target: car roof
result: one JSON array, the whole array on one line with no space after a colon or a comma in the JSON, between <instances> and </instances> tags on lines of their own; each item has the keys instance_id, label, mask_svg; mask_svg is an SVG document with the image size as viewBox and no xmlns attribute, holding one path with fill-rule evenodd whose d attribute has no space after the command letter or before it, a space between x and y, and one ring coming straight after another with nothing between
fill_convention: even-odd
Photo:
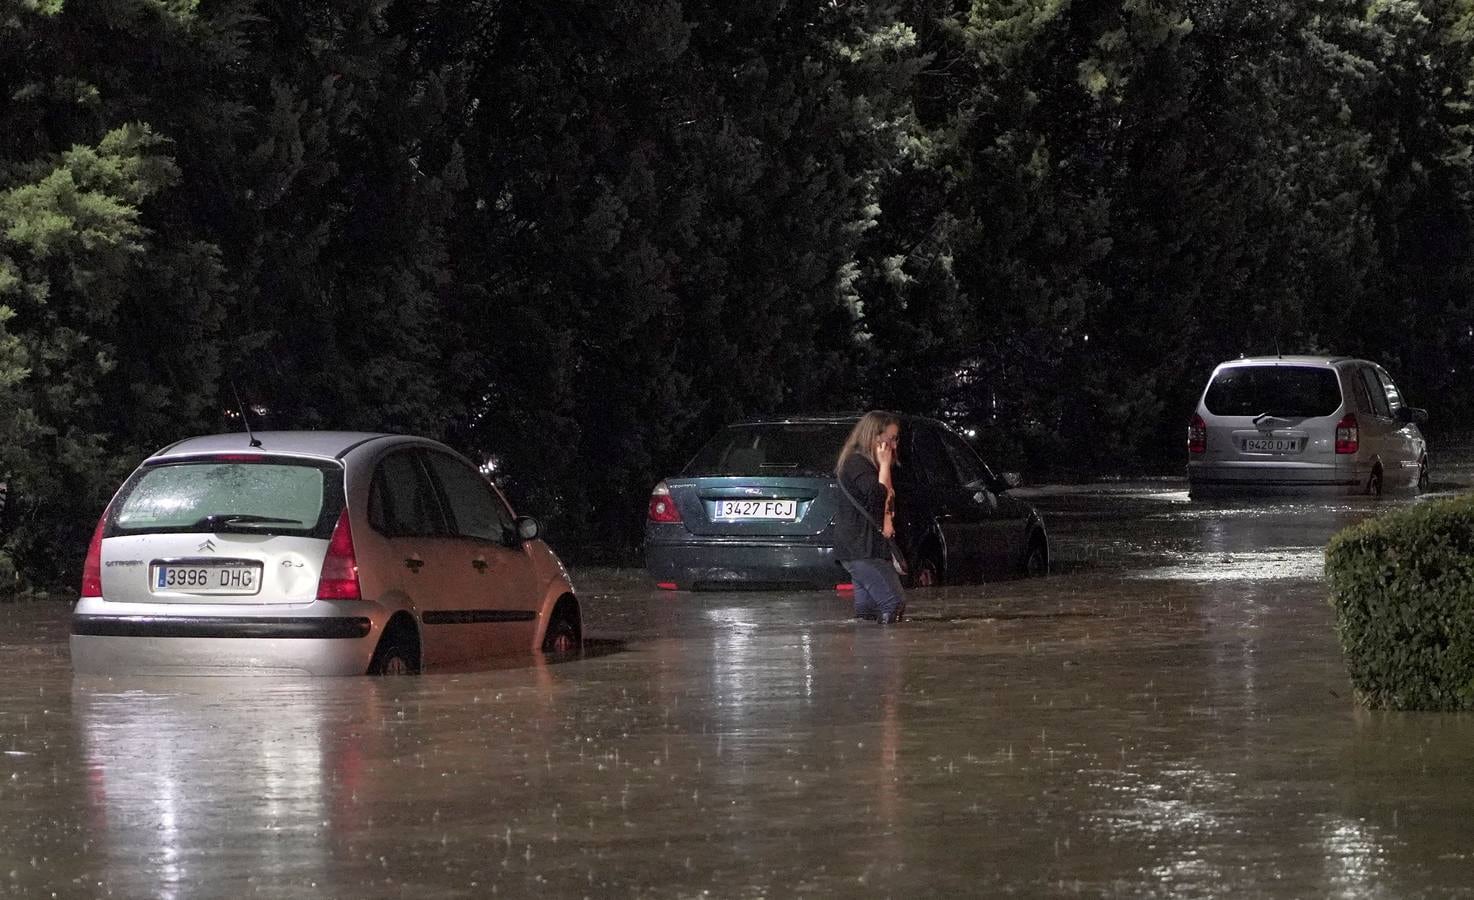
<instances>
[{"instance_id":1,"label":"car roof","mask_svg":"<svg viewBox=\"0 0 1474 900\"><path fill-rule=\"evenodd\" d=\"M1293 365L1302 366L1311 365L1332 366L1355 361L1351 357L1337 356L1291 355L1267 356L1245 357L1222 362L1219 367L1231 367L1247 365Z\"/></svg>"},{"instance_id":2,"label":"car roof","mask_svg":"<svg viewBox=\"0 0 1474 900\"><path fill-rule=\"evenodd\" d=\"M838 412L756 416L742 419L729 423L727 427L736 427L752 425L783 424L843 424L852 425L864 415L862 410L852 412ZM919 421L943 424L934 418L912 414L891 412L902 421Z\"/></svg>"},{"instance_id":3,"label":"car roof","mask_svg":"<svg viewBox=\"0 0 1474 900\"><path fill-rule=\"evenodd\" d=\"M753 416L729 423L729 427L734 426L769 424L837 424L841 423L852 424L864 414L855 411L854 413L827 413Z\"/></svg>"},{"instance_id":4,"label":"car roof","mask_svg":"<svg viewBox=\"0 0 1474 900\"><path fill-rule=\"evenodd\" d=\"M245 432L201 436L184 439L159 450L150 457L151 461L219 453L255 453L309 457L323 459L341 459L354 449L364 444L375 441L420 442L425 440L401 435L367 432L327 431L265 431L253 433L260 446L252 446L250 438Z\"/></svg>"}]
</instances>

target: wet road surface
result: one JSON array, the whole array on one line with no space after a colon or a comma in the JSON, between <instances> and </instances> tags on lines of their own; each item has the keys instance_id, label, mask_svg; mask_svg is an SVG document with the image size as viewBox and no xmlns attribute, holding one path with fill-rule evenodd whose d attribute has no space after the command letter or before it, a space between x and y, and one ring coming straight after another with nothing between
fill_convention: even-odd
<instances>
[{"instance_id":1,"label":"wet road surface","mask_svg":"<svg viewBox=\"0 0 1474 900\"><path fill-rule=\"evenodd\" d=\"M402 679L73 679L67 660L64 604L0 605L0 896L98 897L879 896L1474 897L1474 716L1368 713L1353 703L1321 577L1323 544L1339 528L1411 499L1189 503L1179 481L1030 491L1054 534L1057 573L1049 579L913 591L907 623L889 629L849 619L847 598L832 594L661 593L634 571L575 571L592 648L582 659L549 665L520 659L485 669ZM1461 470L1449 490L1474 481Z\"/></svg>"}]
</instances>

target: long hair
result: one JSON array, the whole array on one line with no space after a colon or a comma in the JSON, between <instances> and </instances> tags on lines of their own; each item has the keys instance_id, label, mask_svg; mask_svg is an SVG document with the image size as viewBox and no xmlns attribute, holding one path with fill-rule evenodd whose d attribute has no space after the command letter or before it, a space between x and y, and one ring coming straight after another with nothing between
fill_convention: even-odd
<instances>
[{"instance_id":1,"label":"long hair","mask_svg":"<svg viewBox=\"0 0 1474 900\"><path fill-rule=\"evenodd\" d=\"M901 424L899 417L892 413L879 410L873 410L864 414L856 424L849 435L838 458L835 471L838 476L850 454L859 454L875 465L874 447L888 427Z\"/></svg>"}]
</instances>

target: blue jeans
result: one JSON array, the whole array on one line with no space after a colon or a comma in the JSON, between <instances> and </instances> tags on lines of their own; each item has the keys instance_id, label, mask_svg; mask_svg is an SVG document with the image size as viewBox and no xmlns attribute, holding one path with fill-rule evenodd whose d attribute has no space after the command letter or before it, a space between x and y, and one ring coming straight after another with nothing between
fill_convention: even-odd
<instances>
[{"instance_id":1,"label":"blue jeans","mask_svg":"<svg viewBox=\"0 0 1474 900\"><path fill-rule=\"evenodd\" d=\"M903 590L898 574L889 560L861 559L842 562L843 566L851 574L854 589L855 615L859 617L875 617L882 614L893 614L905 607Z\"/></svg>"}]
</instances>

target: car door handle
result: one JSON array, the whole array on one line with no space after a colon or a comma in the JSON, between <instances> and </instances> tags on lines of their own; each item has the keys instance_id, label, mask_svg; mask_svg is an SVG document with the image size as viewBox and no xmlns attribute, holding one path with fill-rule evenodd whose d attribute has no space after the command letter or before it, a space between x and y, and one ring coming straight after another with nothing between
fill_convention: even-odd
<instances>
[{"instance_id":1,"label":"car door handle","mask_svg":"<svg viewBox=\"0 0 1474 900\"><path fill-rule=\"evenodd\" d=\"M488 569L489 563L483 559L474 559L471 564L478 572L483 573Z\"/></svg>"},{"instance_id":2,"label":"car door handle","mask_svg":"<svg viewBox=\"0 0 1474 900\"><path fill-rule=\"evenodd\" d=\"M405 558L405 566L416 573L417 573L424 564L423 560L416 558Z\"/></svg>"}]
</instances>

